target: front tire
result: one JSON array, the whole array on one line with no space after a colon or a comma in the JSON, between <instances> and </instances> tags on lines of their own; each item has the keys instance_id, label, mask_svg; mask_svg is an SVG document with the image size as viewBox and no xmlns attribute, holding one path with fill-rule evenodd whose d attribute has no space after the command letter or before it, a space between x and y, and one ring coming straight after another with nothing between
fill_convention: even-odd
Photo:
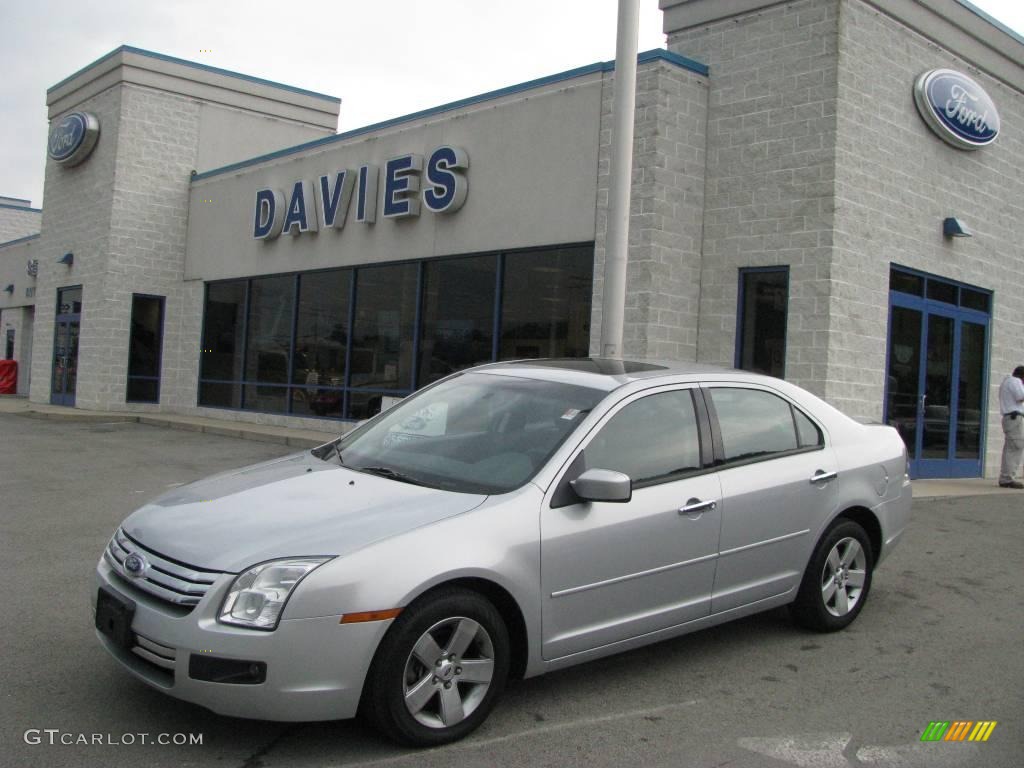
<instances>
[{"instance_id":1,"label":"front tire","mask_svg":"<svg viewBox=\"0 0 1024 768\"><path fill-rule=\"evenodd\" d=\"M826 532L818 544L807 567L796 599L790 608L793 619L805 628L821 632L834 632L845 628L854 621L865 603L871 586L874 558L869 538L863 528L852 520L840 518Z\"/></svg>"},{"instance_id":2,"label":"front tire","mask_svg":"<svg viewBox=\"0 0 1024 768\"><path fill-rule=\"evenodd\" d=\"M486 718L504 687L510 663L510 647L507 629L501 616L491 603L478 593L462 589L447 589L426 595L405 609L386 634L376 653L368 675L361 710L366 719L381 732L398 742L412 746L433 746L461 739L477 728Z\"/></svg>"}]
</instances>

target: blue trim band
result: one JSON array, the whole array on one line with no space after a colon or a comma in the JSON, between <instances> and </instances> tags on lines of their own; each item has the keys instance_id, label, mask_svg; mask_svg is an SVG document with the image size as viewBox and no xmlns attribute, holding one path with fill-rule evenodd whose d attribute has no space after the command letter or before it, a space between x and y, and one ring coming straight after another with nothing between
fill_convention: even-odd
<instances>
[{"instance_id":1,"label":"blue trim band","mask_svg":"<svg viewBox=\"0 0 1024 768\"><path fill-rule=\"evenodd\" d=\"M4 242L0 242L0 248L7 246L16 244L40 238L40 234L37 233L8 241Z\"/></svg>"},{"instance_id":2,"label":"blue trim band","mask_svg":"<svg viewBox=\"0 0 1024 768\"><path fill-rule=\"evenodd\" d=\"M1024 44L1024 36L1010 28L980 8L965 0L956 0L956 2L998 29L1015 39L1019 43Z\"/></svg>"},{"instance_id":3,"label":"blue trim band","mask_svg":"<svg viewBox=\"0 0 1024 768\"><path fill-rule=\"evenodd\" d=\"M423 118L442 114L469 106L595 73L614 71L614 60L592 64L433 107L352 130L318 139L193 175L190 179L194 182L268 161L300 153L310 149L364 135ZM638 65L662 60L706 77L709 72L708 66L663 49L654 49L638 54Z\"/></svg>"},{"instance_id":4,"label":"blue trim band","mask_svg":"<svg viewBox=\"0 0 1024 768\"><path fill-rule=\"evenodd\" d=\"M709 76L709 67L705 64L665 49L652 49L638 54L638 64L642 64L657 60L662 60L704 76ZM614 62L610 62L612 66L608 69L614 70Z\"/></svg>"},{"instance_id":5,"label":"blue trim band","mask_svg":"<svg viewBox=\"0 0 1024 768\"><path fill-rule=\"evenodd\" d=\"M0 204L0 209L6 209L36 213L41 213L43 209L39 208L32 208L28 206L23 206L1 203Z\"/></svg>"},{"instance_id":6,"label":"blue trim band","mask_svg":"<svg viewBox=\"0 0 1024 768\"><path fill-rule=\"evenodd\" d=\"M103 56L47 89L47 95L68 83L91 68L96 66L121 53L131 53L158 60L181 65L254 83L269 86L298 94L329 101L340 105L340 98L232 71L126 45L123 45Z\"/></svg>"}]
</instances>

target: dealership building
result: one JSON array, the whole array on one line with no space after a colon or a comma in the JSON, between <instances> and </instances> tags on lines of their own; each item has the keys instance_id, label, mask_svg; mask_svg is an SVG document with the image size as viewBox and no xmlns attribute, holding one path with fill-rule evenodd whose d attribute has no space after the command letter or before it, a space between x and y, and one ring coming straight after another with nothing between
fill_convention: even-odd
<instances>
[{"instance_id":1,"label":"dealership building","mask_svg":"<svg viewBox=\"0 0 1024 768\"><path fill-rule=\"evenodd\" d=\"M32 401L90 410L176 413L334 431L455 370L493 360L597 353L607 212L614 65L597 63L339 134L337 98L124 46L47 90L50 129L42 210L23 200L0 197L0 355L19 362L18 389ZM668 49L641 53L638 64L624 348L626 357L696 361L765 372L798 383L855 417L891 422L908 442L915 476L995 476L1002 442L996 388L1024 357L1024 39L962 0L661 0Z\"/></svg>"}]
</instances>

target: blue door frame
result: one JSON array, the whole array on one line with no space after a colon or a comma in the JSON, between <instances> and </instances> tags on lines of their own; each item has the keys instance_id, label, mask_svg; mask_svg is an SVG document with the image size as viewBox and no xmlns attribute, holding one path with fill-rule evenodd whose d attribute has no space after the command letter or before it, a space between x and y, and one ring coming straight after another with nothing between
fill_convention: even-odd
<instances>
[{"instance_id":1,"label":"blue door frame","mask_svg":"<svg viewBox=\"0 0 1024 768\"><path fill-rule=\"evenodd\" d=\"M980 477L983 473L989 363L990 316L986 313L891 290L889 312L889 339L886 364L885 422L901 427L889 412L891 403L889 388L893 380L890 358L894 333L893 310L898 307L919 312L919 365L917 387L917 401L912 424L904 424L901 432L908 444L911 476L915 478L966 477ZM984 329L984 350L980 408L970 410L977 411L977 456L969 458L957 457L957 440L962 420L968 424L967 414L960 414L960 403L962 334L965 323L977 324ZM949 357L949 392L947 405L931 406L927 403L929 364L929 355L938 351L930 338L932 318L947 319L952 327L951 349ZM942 435L940 430L946 430L944 450L932 440L928 446L931 452L945 455L925 457L925 433Z\"/></svg>"}]
</instances>

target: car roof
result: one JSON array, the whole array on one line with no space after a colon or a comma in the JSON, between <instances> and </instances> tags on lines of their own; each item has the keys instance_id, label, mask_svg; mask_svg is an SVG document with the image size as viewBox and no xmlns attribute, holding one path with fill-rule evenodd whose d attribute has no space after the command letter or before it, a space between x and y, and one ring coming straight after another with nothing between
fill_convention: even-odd
<instances>
[{"instance_id":1,"label":"car roof","mask_svg":"<svg viewBox=\"0 0 1024 768\"><path fill-rule=\"evenodd\" d=\"M768 379L760 375L712 365L688 362L607 358L551 358L508 361L489 364L473 368L474 372L514 376L561 382L607 391L611 391L636 381L663 378L698 380L710 378L741 378L745 380Z\"/></svg>"}]
</instances>

